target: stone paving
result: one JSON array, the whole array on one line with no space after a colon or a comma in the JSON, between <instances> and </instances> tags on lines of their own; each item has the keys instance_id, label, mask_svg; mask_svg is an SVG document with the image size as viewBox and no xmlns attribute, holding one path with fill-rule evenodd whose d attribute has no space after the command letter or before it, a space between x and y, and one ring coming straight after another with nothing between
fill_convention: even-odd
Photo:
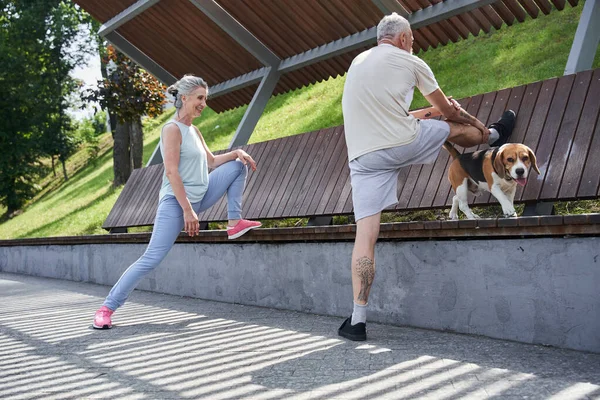
<instances>
[{"instance_id":1,"label":"stone paving","mask_svg":"<svg viewBox=\"0 0 600 400\"><path fill-rule=\"evenodd\" d=\"M214 302L146 292L135 291L127 304L114 315L112 331L91 330L92 317L110 288L97 285L0 273L0 399L75 399L98 398L123 399L168 399L191 398L222 399L463 399L600 399L600 355L457 334L369 323L369 341L364 344L339 339L336 331L343 319L332 317Z\"/></svg>"}]
</instances>

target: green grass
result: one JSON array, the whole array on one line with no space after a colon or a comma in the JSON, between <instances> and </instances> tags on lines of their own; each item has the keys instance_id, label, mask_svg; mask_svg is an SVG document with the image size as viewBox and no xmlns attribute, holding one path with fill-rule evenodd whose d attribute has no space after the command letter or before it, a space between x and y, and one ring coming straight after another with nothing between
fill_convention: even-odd
<instances>
[{"instance_id":1,"label":"green grass","mask_svg":"<svg viewBox=\"0 0 600 400\"><path fill-rule=\"evenodd\" d=\"M564 11L558 12L493 32L419 54L431 67L446 94L459 98L518 85L562 75L582 7L582 3L576 8L567 7ZM58 167L56 178L51 173L40 181L41 191L24 209L23 213L0 225L0 239L53 236L96 234L106 233L101 227L122 189L112 189L112 139L109 133L102 136L100 155L94 163L88 163L87 153L84 148L68 160L69 180L65 182ZM250 140L253 143L342 124L341 99L345 77L342 76L271 98ZM194 123L200 128L210 148L216 150L227 148L247 107L241 107L219 114L207 108ZM161 126L174 114L172 109L156 119L144 119L144 164L148 160L158 142ZM425 220L443 218L448 211L437 210L408 213L391 213L384 216L383 221ZM559 203L557 207L559 213L600 212L600 201ZM306 223L305 219L268 221L268 226L292 226ZM412 106L418 108L426 105L425 100L416 93ZM493 206L476 211L483 216L497 215ZM347 223L348 217L335 217L335 223ZM600 54L596 54L594 68L600 66Z\"/></svg>"}]
</instances>

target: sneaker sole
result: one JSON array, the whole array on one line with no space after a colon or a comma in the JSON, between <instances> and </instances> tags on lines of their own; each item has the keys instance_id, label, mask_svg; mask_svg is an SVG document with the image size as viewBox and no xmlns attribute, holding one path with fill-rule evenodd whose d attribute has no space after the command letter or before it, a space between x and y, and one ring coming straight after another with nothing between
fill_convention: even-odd
<instances>
[{"instance_id":1,"label":"sneaker sole","mask_svg":"<svg viewBox=\"0 0 600 400\"><path fill-rule=\"evenodd\" d=\"M104 325L101 327L94 324L91 326L95 329L100 330L104 330L111 329L112 327L112 325L108 326L110 325Z\"/></svg>"},{"instance_id":2,"label":"sneaker sole","mask_svg":"<svg viewBox=\"0 0 600 400\"><path fill-rule=\"evenodd\" d=\"M338 335L353 341L366 341L367 339L366 334L364 335L359 335L349 334L339 331L338 330Z\"/></svg>"},{"instance_id":3,"label":"sneaker sole","mask_svg":"<svg viewBox=\"0 0 600 400\"><path fill-rule=\"evenodd\" d=\"M233 235L228 235L228 239L232 240L238 238L246 233L251 230L260 227L258 226L251 226L253 227L249 227Z\"/></svg>"}]
</instances>

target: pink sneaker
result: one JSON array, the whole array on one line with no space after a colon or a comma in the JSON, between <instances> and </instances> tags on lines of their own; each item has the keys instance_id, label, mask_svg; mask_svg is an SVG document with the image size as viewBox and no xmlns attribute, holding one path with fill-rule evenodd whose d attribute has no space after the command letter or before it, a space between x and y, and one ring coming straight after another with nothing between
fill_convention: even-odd
<instances>
[{"instance_id":1,"label":"pink sneaker","mask_svg":"<svg viewBox=\"0 0 600 400\"><path fill-rule=\"evenodd\" d=\"M233 227L228 227L227 229L228 239L235 239L243 235L252 229L260 227L262 224L259 222L242 219Z\"/></svg>"},{"instance_id":2,"label":"pink sneaker","mask_svg":"<svg viewBox=\"0 0 600 400\"><path fill-rule=\"evenodd\" d=\"M93 328L98 329L108 329L112 328L111 316L114 311L105 306L103 306L96 311L93 324Z\"/></svg>"}]
</instances>

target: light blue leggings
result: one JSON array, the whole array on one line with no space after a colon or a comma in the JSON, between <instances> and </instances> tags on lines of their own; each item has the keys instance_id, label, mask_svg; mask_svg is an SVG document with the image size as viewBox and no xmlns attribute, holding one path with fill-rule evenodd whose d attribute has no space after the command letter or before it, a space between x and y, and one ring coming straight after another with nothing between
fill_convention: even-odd
<instances>
[{"instance_id":1,"label":"light blue leggings","mask_svg":"<svg viewBox=\"0 0 600 400\"><path fill-rule=\"evenodd\" d=\"M126 270L110 291L103 305L114 311L123 304L142 278L155 269L171 249L176 239L184 226L183 210L174 196L167 195L160 201L155 219L153 232L148 246L143 255ZM201 201L191 204L196 213L203 212L213 205L227 192L228 210L228 219L241 219L242 197L248 168L238 160L225 163L218 167L209 174L209 183L207 191Z\"/></svg>"}]
</instances>

